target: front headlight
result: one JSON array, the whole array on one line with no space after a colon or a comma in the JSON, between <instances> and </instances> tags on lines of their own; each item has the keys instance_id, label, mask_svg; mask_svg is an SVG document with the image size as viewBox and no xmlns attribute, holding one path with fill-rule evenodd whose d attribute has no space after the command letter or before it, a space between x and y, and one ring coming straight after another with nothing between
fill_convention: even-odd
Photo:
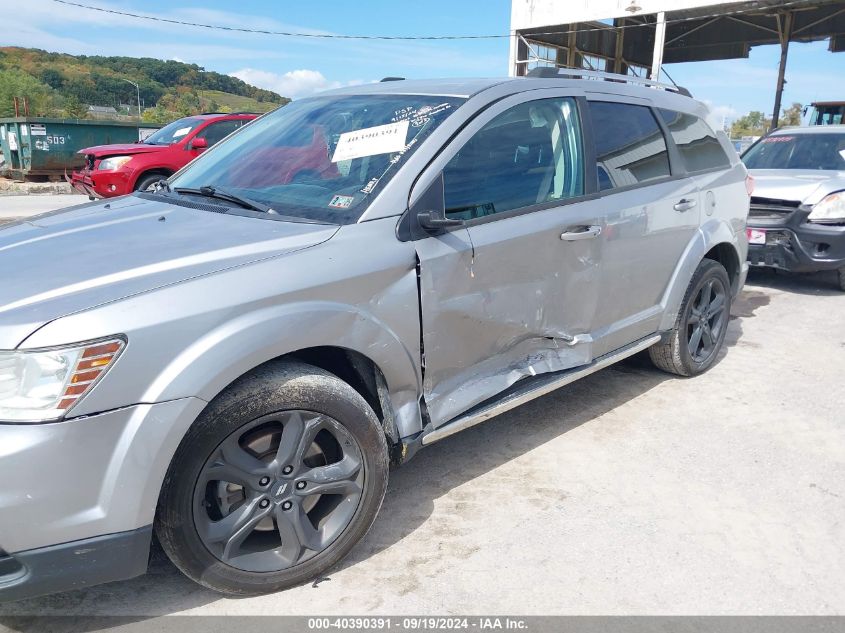
<instances>
[{"instance_id":1,"label":"front headlight","mask_svg":"<svg viewBox=\"0 0 845 633\"><path fill-rule=\"evenodd\" d=\"M13 422L42 422L61 418L94 386L118 357L125 344L124 340L112 338L105 340L52 349L9 351L0 351L0 421Z\"/></svg>"},{"instance_id":2,"label":"front headlight","mask_svg":"<svg viewBox=\"0 0 845 633\"><path fill-rule=\"evenodd\" d=\"M132 156L117 156L105 159L100 162L98 168L100 170L107 170L112 171L120 168L131 160Z\"/></svg>"},{"instance_id":3,"label":"front headlight","mask_svg":"<svg viewBox=\"0 0 845 633\"><path fill-rule=\"evenodd\" d=\"M845 223L845 191L830 194L812 208L812 210L807 219L811 222L826 224L838 224Z\"/></svg>"}]
</instances>

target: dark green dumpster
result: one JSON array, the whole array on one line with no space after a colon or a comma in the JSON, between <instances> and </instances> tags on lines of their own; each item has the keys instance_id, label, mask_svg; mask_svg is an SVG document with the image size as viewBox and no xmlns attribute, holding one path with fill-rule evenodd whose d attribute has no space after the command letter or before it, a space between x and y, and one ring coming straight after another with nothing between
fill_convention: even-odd
<instances>
[{"instance_id":1,"label":"dark green dumpster","mask_svg":"<svg viewBox=\"0 0 845 633\"><path fill-rule=\"evenodd\" d=\"M136 122L18 117L14 118L0 118L0 146L3 160L0 164L0 174L17 179L24 179L34 176L48 176L57 177L70 170L81 159L75 155L81 149L92 146L119 143L136 143L155 131L159 126Z\"/></svg>"}]
</instances>

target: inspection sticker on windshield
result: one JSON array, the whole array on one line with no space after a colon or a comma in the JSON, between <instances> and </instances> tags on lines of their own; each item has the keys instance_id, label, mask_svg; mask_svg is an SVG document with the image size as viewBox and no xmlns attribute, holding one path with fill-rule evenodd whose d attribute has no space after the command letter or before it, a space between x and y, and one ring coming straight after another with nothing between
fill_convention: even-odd
<instances>
[{"instance_id":1,"label":"inspection sticker on windshield","mask_svg":"<svg viewBox=\"0 0 845 633\"><path fill-rule=\"evenodd\" d=\"M398 152L404 148L409 124L408 119L384 125L361 129L341 134L332 158L333 164L341 161L387 153Z\"/></svg>"},{"instance_id":2,"label":"inspection sticker on windshield","mask_svg":"<svg viewBox=\"0 0 845 633\"><path fill-rule=\"evenodd\" d=\"M330 207L344 209L349 208L354 200L354 196L340 195L334 195L328 205Z\"/></svg>"}]
</instances>

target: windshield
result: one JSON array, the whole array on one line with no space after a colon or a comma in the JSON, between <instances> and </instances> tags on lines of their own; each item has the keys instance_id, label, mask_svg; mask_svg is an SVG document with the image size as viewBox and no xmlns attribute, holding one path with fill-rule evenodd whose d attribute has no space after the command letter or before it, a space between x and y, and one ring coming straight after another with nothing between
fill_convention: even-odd
<instances>
[{"instance_id":1,"label":"windshield","mask_svg":"<svg viewBox=\"0 0 845 633\"><path fill-rule=\"evenodd\" d=\"M778 134L763 138L743 155L742 159L748 169L784 169L807 170L845 170L845 134L804 133L806 134Z\"/></svg>"},{"instance_id":2,"label":"windshield","mask_svg":"<svg viewBox=\"0 0 845 633\"><path fill-rule=\"evenodd\" d=\"M144 144L163 145L168 145L179 142L182 140L202 123L204 119L196 117L183 118L171 123L152 134L143 141Z\"/></svg>"},{"instance_id":3,"label":"windshield","mask_svg":"<svg viewBox=\"0 0 845 633\"><path fill-rule=\"evenodd\" d=\"M345 224L357 221L371 200L421 143L464 99L454 97L407 95L356 95L340 97L317 97L294 102L251 123L196 160L170 183L174 191L181 188L196 189L211 185L270 206L279 214L317 221Z\"/></svg>"}]
</instances>

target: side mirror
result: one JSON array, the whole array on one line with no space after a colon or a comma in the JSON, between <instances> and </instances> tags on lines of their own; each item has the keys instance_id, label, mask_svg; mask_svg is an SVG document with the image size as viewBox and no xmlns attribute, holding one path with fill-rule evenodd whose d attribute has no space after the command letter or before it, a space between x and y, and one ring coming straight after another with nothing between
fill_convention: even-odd
<instances>
[{"instance_id":1,"label":"side mirror","mask_svg":"<svg viewBox=\"0 0 845 633\"><path fill-rule=\"evenodd\" d=\"M410 210L411 217L412 235L415 239L442 232L449 227L463 226L465 222L460 219L447 217L445 212L444 191L444 180L441 172L420 197Z\"/></svg>"},{"instance_id":2,"label":"side mirror","mask_svg":"<svg viewBox=\"0 0 845 633\"><path fill-rule=\"evenodd\" d=\"M197 137L192 140L191 145L191 149L196 150L203 150L208 148L208 143L206 137Z\"/></svg>"}]
</instances>

